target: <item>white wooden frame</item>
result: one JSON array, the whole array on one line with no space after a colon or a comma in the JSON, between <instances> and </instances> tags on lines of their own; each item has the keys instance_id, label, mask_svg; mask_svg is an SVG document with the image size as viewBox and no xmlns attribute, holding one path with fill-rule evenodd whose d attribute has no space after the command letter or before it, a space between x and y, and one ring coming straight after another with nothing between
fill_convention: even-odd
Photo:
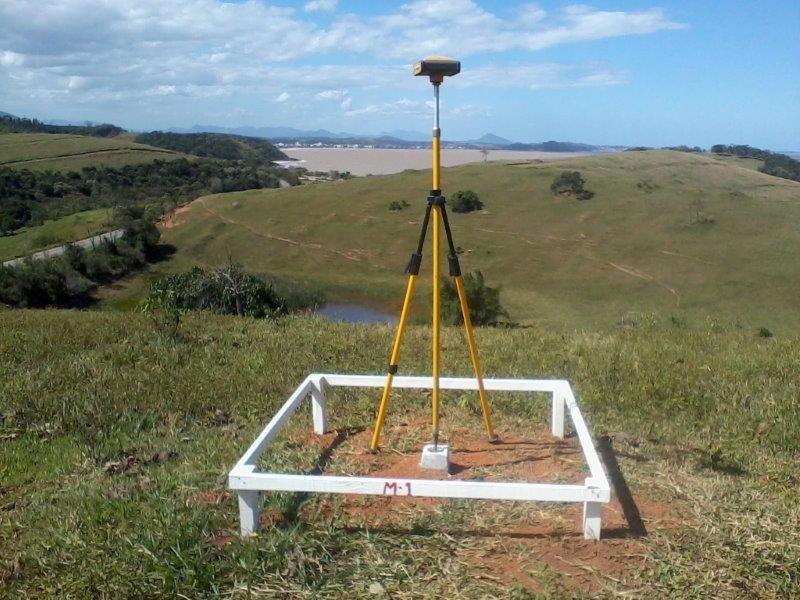
<instances>
[{"instance_id":1,"label":"white wooden frame","mask_svg":"<svg viewBox=\"0 0 800 600\"><path fill-rule=\"evenodd\" d=\"M386 376L327 374L311 374L299 385L229 473L229 487L238 493L241 535L249 536L259 529L260 493L269 491L317 492L378 495L583 503L584 538L599 540L601 532L601 504L610 501L610 486L568 381L563 380L507 379L483 379L486 391L543 392L552 394L552 410L551 429L554 436L564 438L566 407L579 441L590 472L583 485L453 480L388 479L384 477L315 475L259 472L258 467L259 458L289 419L306 398L311 397L314 432L321 435L328 431L326 404L326 386L383 388ZM432 389L432 377L399 376L394 378L393 387L403 389ZM475 378L446 378L440 378L440 390L478 390Z\"/></svg>"}]
</instances>

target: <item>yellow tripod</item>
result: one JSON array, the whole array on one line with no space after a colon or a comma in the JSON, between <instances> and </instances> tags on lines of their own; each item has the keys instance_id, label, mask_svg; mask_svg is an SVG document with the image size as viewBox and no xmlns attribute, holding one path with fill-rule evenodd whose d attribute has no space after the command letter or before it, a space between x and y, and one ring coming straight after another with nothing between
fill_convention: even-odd
<instances>
[{"instance_id":1,"label":"yellow tripod","mask_svg":"<svg viewBox=\"0 0 800 600\"><path fill-rule=\"evenodd\" d=\"M391 355L390 362L370 445L370 451L376 451L387 410L394 376L397 372L400 351L409 313L409 309L420 267L426 234L432 213L433 261L432 351L432 420L433 442L437 447L439 436L440 318L440 277L439 272L440 250L440 220L444 227L448 245L448 257L449 275L453 277L458 295L471 360L477 383L478 393L488 436L491 442L498 441L493 429L490 409L483 383L483 379L469 311L468 302L445 205L445 199L440 193L440 146L441 134L439 126L439 88L445 76L451 76L460 72L460 62L443 57L428 57L414 66L414 74L428 76L434 88L434 121L432 145L433 165L433 181L422 225L416 252L412 254L405 271L409 275L405 295Z\"/></svg>"}]
</instances>

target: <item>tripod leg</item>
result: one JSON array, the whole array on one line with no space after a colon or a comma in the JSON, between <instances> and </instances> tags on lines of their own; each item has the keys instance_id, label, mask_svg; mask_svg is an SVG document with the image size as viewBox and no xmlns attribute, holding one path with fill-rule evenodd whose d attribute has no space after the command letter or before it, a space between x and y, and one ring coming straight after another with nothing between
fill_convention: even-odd
<instances>
[{"instance_id":1,"label":"tripod leg","mask_svg":"<svg viewBox=\"0 0 800 600\"><path fill-rule=\"evenodd\" d=\"M493 426L490 409L483 383L483 379L472 325L469 310L466 293L461 275L454 277L459 298L470 356L478 387L478 394L484 418L485 427L490 441L497 441L498 438L494 431Z\"/></svg>"},{"instance_id":2,"label":"tripod leg","mask_svg":"<svg viewBox=\"0 0 800 600\"><path fill-rule=\"evenodd\" d=\"M377 450L378 443L388 405L388 399L391 391L394 374L396 373L400 350L408 318L409 308L415 285L416 279L416 275L409 275L406 292L390 360L389 372L388 372L382 395L370 445L370 450L374 451Z\"/></svg>"},{"instance_id":3,"label":"tripod leg","mask_svg":"<svg viewBox=\"0 0 800 600\"><path fill-rule=\"evenodd\" d=\"M432 426L434 448L438 447L440 402L439 393L440 358L440 291L439 258L440 251L439 236L439 218L441 211L440 206L434 206L433 240L433 276L432 336Z\"/></svg>"},{"instance_id":4,"label":"tripod leg","mask_svg":"<svg viewBox=\"0 0 800 600\"><path fill-rule=\"evenodd\" d=\"M388 399L392 388L393 376L397 372L400 349L407 322L412 297L421 262L423 248L431 211L431 204L429 203L426 209L422 224L416 253L413 253L406 268L409 278L393 347L386 381L384 387L369 449L373 452L377 450L380 435L388 406Z\"/></svg>"},{"instance_id":5,"label":"tripod leg","mask_svg":"<svg viewBox=\"0 0 800 600\"><path fill-rule=\"evenodd\" d=\"M448 258L450 274L454 279L459 299L470 356L477 383L478 393L488 437L491 442L496 442L498 438L494 431L489 404L484 387L482 374L469 309L467 297L462 278L460 267L453 240L446 209L442 205L441 213L449 248Z\"/></svg>"}]
</instances>

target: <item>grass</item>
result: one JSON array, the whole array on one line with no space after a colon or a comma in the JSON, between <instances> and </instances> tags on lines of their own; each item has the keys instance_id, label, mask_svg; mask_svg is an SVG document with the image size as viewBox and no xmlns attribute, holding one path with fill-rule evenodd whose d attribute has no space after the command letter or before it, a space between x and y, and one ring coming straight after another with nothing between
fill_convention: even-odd
<instances>
[{"instance_id":1,"label":"grass","mask_svg":"<svg viewBox=\"0 0 800 600\"><path fill-rule=\"evenodd\" d=\"M800 264L788 258L787 249L800 245L800 233L794 225L800 218L800 184L763 174L723 159L679 152L654 151L582 157L549 162L471 164L443 170L444 192L473 189L487 206L483 212L451 216L456 243L464 248L461 259L464 270L482 269L490 285L502 284L502 297L513 318L524 323L606 331L637 315L652 313L698 323L709 316L738 321L747 328L766 327L778 334L800 331L796 283L800 277ZM429 171L408 171L396 175L367 177L288 189L250 191L205 197L192 204L163 237L179 249L170 262L160 264L150 277L198 264L212 266L227 262L229 255L252 271L317 282L328 290L331 300L355 300L398 310L405 283L402 271L415 244L429 183ZM564 170L579 170L596 196L588 202L552 195L549 188L556 175ZM420 285L416 315L424 319L429 306L428 284ZM125 305L127 293L140 293L143 286L134 283L108 299ZM392 212L386 207L390 201L410 201L411 209ZM423 276L431 266L427 255L423 263Z\"/></svg>"},{"instance_id":2,"label":"grass","mask_svg":"<svg viewBox=\"0 0 800 600\"><path fill-rule=\"evenodd\" d=\"M275 524L251 542L238 540L235 501L225 490L227 471L301 378L312 371L383 373L392 333L389 327L339 324L298 316L275 322L190 314L178 338L169 337L139 313L0 310L0 396L3 400L0 454L0 597L239 597L334 598L384 592L392 597L558 597L627 595L672 598L795 597L800 591L800 549L795 540L800 521L796 466L800 447L799 337L763 338L748 329L727 328L712 322L690 329L655 315L603 334L546 329L480 330L477 337L488 375L567 377L572 381L597 440L606 435L650 530L644 538L608 538L597 546L576 538L571 510L524 504L463 502L393 505L402 519L396 527L381 526L369 512L352 514L360 505L325 496L267 495L264 510ZM355 392L335 400L333 417L339 427L369 427L375 393ZM428 372L428 331L412 326L405 340L401 372ZM545 419L542 406L495 397L495 413L500 424ZM459 329L444 328L445 373L469 373L469 363ZM444 426L480 419L460 397L444 395ZM280 442L274 460L291 468L312 457L304 447ZM543 539L504 536L505 528L543 522L557 524ZM390 417L396 425L406 410L424 410L428 400L410 394L395 399ZM650 505L667 506L675 522L668 526L651 515Z\"/></svg>"},{"instance_id":3,"label":"grass","mask_svg":"<svg viewBox=\"0 0 800 600\"><path fill-rule=\"evenodd\" d=\"M46 222L39 226L27 227L16 231L11 235L0 237L0 260L3 261L31 254L37 251L86 238L111 229L111 209L96 209L76 213Z\"/></svg>"},{"instance_id":4,"label":"grass","mask_svg":"<svg viewBox=\"0 0 800 600\"><path fill-rule=\"evenodd\" d=\"M10 133L0 135L0 166L40 171L50 170L57 171L78 171L84 167L114 167L151 162L156 159L167 160L184 156L179 153L134 142L127 138L101 138L64 134L34 134Z\"/></svg>"}]
</instances>

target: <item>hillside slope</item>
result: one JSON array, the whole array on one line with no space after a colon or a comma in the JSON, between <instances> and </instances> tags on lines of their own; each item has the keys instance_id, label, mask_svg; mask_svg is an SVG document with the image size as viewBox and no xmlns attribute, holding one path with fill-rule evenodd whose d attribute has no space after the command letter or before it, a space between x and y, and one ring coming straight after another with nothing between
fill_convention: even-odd
<instances>
[{"instance_id":1,"label":"hillside slope","mask_svg":"<svg viewBox=\"0 0 800 600\"><path fill-rule=\"evenodd\" d=\"M140 134L134 138L137 142L203 157L231 160L242 160L250 163L263 164L288 158L285 154L267 140L250 137L215 133L189 133L185 134L157 131Z\"/></svg>"},{"instance_id":2,"label":"hillside slope","mask_svg":"<svg viewBox=\"0 0 800 600\"><path fill-rule=\"evenodd\" d=\"M255 540L239 540L235 497L226 488L226 474L298 382L310 372L382 373L392 333L388 327L349 325L296 317L275 322L189 314L175 340L140 313L0 310L0 483L0 596L11 598L246 596L304 598L367 597L376 582L392 597L503 598L627 596L655 598L791 598L800 587L800 547L795 536L800 524L796 468L800 439L797 373L799 338L763 340L747 333L707 329L692 333L668 324L598 335L534 329L477 331L487 372L497 376L567 376L580 396L582 409L604 456L616 497L628 497L622 510L616 500L603 508L604 538L599 544L581 539L581 506L270 493L263 496L265 529ZM429 398L417 392L394 395L385 433L398 441L375 459L364 450L379 390L341 390L328 396L333 432L321 440L310 433L310 411L299 409L266 457L273 468L301 471L323 464L329 472L355 461L396 457L418 462L420 438L428 435ZM528 426L534 434L521 459L539 477L561 464L583 466L578 456L547 450L547 398L490 394L505 460L487 467L482 475L494 478L514 465L509 432ZM462 430L480 432L480 419L472 394L443 393L442 431L453 445L453 463L464 463ZM409 328L401 373L428 373L428 328ZM443 328L445 373L470 373L459 329Z\"/></svg>"},{"instance_id":3,"label":"hillside slope","mask_svg":"<svg viewBox=\"0 0 800 600\"><path fill-rule=\"evenodd\" d=\"M118 167L126 165L148 163L158 159L168 160L184 156L178 152L134 142L124 138L105 138L80 135L40 133L0 133L0 167L22 168L34 171L78 171L84 167Z\"/></svg>"},{"instance_id":4,"label":"hillside slope","mask_svg":"<svg viewBox=\"0 0 800 600\"><path fill-rule=\"evenodd\" d=\"M692 321L713 318L740 322L745 328L800 329L797 307L800 264L790 256L800 245L800 185L710 157L676 152L658 151L575 158L552 162L474 164L443 170L444 193L465 189L475 190L486 205L484 212L451 216L456 243L463 248L462 263L464 270L481 269L490 283L503 285L503 296L513 318L526 323L541 322L583 327L608 327L643 313L654 312ZM402 272L415 243L429 185L429 172L409 171L399 174L281 190L249 191L201 198L182 211L164 232L164 240L179 248L173 261L160 268L175 270L194 264L220 264L231 256L251 270L318 282L335 298L355 298L395 309L406 280ZM596 197L584 202L550 193L550 182L563 169L579 169ZM388 211L388 203L405 199L413 206L401 211ZM431 268L428 255L423 262L423 275ZM417 286L424 301L428 284ZM427 299L417 315L422 318L427 310Z\"/></svg>"}]
</instances>

